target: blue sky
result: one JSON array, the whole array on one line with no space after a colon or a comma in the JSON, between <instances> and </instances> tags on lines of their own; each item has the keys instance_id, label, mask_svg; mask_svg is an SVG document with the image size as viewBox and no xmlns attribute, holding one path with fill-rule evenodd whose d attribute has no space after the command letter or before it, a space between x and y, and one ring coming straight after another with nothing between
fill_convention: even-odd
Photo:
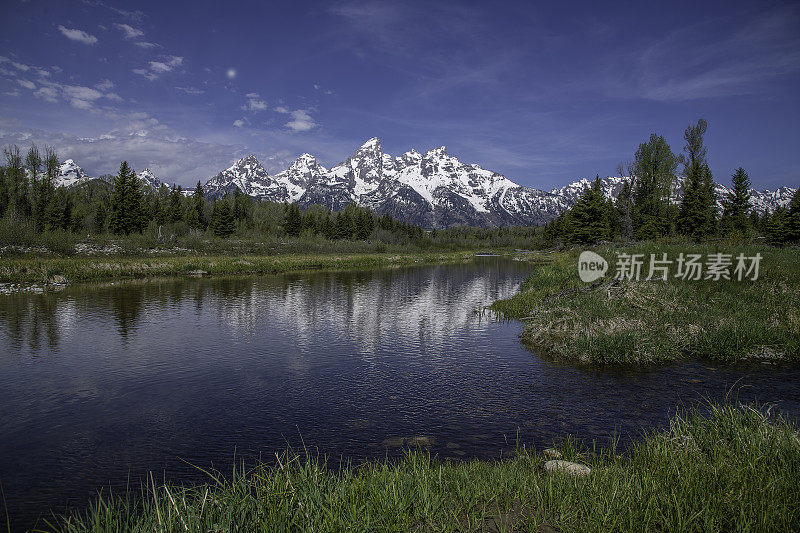
<instances>
[{"instance_id":1,"label":"blue sky","mask_svg":"<svg viewBox=\"0 0 800 533\"><path fill-rule=\"evenodd\" d=\"M795 2L546 2L218 2L6 1L0 28L0 144L53 144L62 158L72 157L92 175L115 172L124 158L137 170L150 166L160 177L186 186L207 179L243 155L254 153L270 173L282 170L302 152L312 153L327 167L344 160L367 138L380 137L385 151L397 156L413 147L420 151L443 145L463 162L478 163L526 186L549 189L583 177L612 174L653 131L665 135L676 153L682 148L682 129L702 115L710 123L706 138L712 171L719 182L728 183L735 167L745 166L758 189L800 185L800 5Z\"/></svg>"}]
</instances>

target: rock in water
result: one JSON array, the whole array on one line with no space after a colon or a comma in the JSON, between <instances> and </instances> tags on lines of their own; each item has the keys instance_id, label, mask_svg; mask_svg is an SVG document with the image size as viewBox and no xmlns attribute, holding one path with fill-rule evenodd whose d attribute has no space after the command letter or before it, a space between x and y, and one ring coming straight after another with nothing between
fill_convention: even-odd
<instances>
[{"instance_id":1,"label":"rock in water","mask_svg":"<svg viewBox=\"0 0 800 533\"><path fill-rule=\"evenodd\" d=\"M588 476L592 470L588 466L564 460L551 460L544 463L544 468L547 473L564 472L576 476Z\"/></svg>"}]
</instances>

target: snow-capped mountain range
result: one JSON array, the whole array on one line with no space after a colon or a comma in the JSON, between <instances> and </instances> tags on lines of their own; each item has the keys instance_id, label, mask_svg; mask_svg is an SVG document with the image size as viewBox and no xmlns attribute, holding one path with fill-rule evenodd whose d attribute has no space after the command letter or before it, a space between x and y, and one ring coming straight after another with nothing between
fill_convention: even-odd
<instances>
[{"instance_id":1,"label":"snow-capped mountain range","mask_svg":"<svg viewBox=\"0 0 800 533\"><path fill-rule=\"evenodd\" d=\"M253 154L243 158L207 181L203 186L206 197L218 198L238 190L257 199L281 202L296 202L303 206L315 204L323 205L335 211L342 209L350 202L369 207L380 214L387 213L401 220L423 226L440 228L458 225L496 226L541 224L551 220L575 203L591 182L585 178L548 192L519 185L500 174L487 170L476 164L467 164L448 154L445 147L432 149L423 154L413 149L397 157L384 153L378 138L372 138L362 145L345 161L329 169L321 166L311 154L302 154L284 171L270 176ZM782 187L774 191L752 191L751 203L756 211L774 210L778 206L787 206L795 189ZM91 179L70 159L62 165L58 185L71 186ZM602 189L607 198L616 198L627 178L621 177L601 178ZM163 183L148 169L137 174L149 187L158 188ZM730 189L724 185L716 184L719 205ZM677 178L675 186L675 202L680 198L683 178Z\"/></svg>"}]
</instances>

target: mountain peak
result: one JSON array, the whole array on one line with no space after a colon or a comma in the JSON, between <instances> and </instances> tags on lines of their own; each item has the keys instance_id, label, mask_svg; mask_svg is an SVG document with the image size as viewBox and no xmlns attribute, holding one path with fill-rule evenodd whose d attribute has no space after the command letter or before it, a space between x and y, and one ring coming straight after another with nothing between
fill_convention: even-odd
<instances>
[{"instance_id":1,"label":"mountain peak","mask_svg":"<svg viewBox=\"0 0 800 533\"><path fill-rule=\"evenodd\" d=\"M377 137L373 137L365 142L360 148L361 149L370 149L379 148L381 147L381 143L379 138Z\"/></svg>"},{"instance_id":2,"label":"mountain peak","mask_svg":"<svg viewBox=\"0 0 800 533\"><path fill-rule=\"evenodd\" d=\"M439 146L441 147L431 149L424 155L428 156L444 157L448 156L446 146Z\"/></svg>"}]
</instances>

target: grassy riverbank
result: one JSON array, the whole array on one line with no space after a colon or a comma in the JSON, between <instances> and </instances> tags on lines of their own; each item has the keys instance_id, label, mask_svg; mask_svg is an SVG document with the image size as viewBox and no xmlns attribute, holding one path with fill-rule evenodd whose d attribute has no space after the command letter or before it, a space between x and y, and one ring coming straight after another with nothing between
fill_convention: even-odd
<instances>
[{"instance_id":1,"label":"grassy riverbank","mask_svg":"<svg viewBox=\"0 0 800 533\"><path fill-rule=\"evenodd\" d=\"M788 531L800 528L800 438L796 428L782 419L747 406L713 407L708 415L692 413L674 417L669 430L650 434L621 455L608 448L597 453L581 453L568 443L561 449L565 459L583 462L593 468L589 477L577 478L565 473L544 473L545 457L528 449L502 461L440 462L422 450L412 451L400 462L378 461L333 472L313 456L285 454L273 464L237 472L234 480L218 478L208 485L189 488L152 483L137 498L104 497L94 502L86 513L50 521L50 529L73 532L96 531L480 531L735 531Z\"/></svg>"},{"instance_id":2,"label":"grassy riverbank","mask_svg":"<svg viewBox=\"0 0 800 533\"><path fill-rule=\"evenodd\" d=\"M67 282L72 283L80 282L205 275L248 275L271 274L294 271L354 269L366 269L416 264L425 264L466 261L473 257L474 252L460 252L424 253L338 253L259 255L182 255L136 256L119 255L107 256L29 256L0 258L0 283L27 283L42 284Z\"/></svg>"},{"instance_id":3,"label":"grassy riverbank","mask_svg":"<svg viewBox=\"0 0 800 533\"><path fill-rule=\"evenodd\" d=\"M534 272L515 297L493 303L492 308L502 314L525 322L524 341L537 350L559 360L588 363L642 363L700 357L723 362L751 359L800 359L800 249L751 246L643 243L623 248L609 246L597 248L596 252L609 260L609 271L604 278L592 284L583 283L578 276L578 250L520 257L534 265ZM643 281L648 276L650 254L674 260L682 253L702 254L703 260L718 252L749 257L762 254L758 280L706 280L694 281L678 279L673 264L668 281ZM643 254L645 259L641 281L612 282L615 271L614 257L621 252L629 254Z\"/></svg>"}]
</instances>

